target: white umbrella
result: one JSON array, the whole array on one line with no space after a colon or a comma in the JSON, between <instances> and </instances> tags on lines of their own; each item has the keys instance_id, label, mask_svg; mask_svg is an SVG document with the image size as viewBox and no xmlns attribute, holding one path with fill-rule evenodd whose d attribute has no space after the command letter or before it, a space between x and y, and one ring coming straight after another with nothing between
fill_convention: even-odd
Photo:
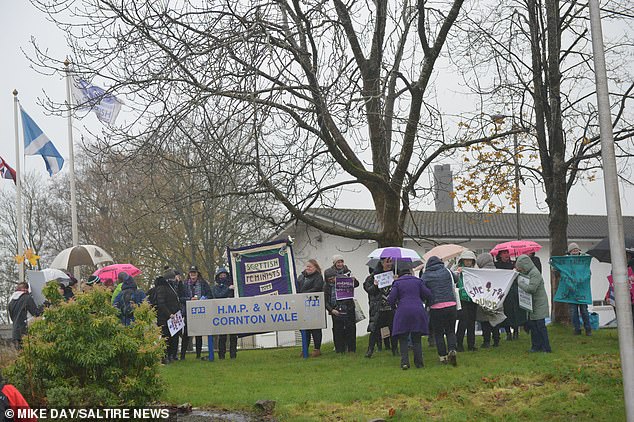
<instances>
[{"instance_id":1,"label":"white umbrella","mask_svg":"<svg viewBox=\"0 0 634 422\"><path fill-rule=\"evenodd\" d=\"M53 280L57 280L67 287L70 283L70 278L67 274L62 271L58 269L49 268L42 270L44 277L45 283Z\"/></svg>"},{"instance_id":2,"label":"white umbrella","mask_svg":"<svg viewBox=\"0 0 634 422\"><path fill-rule=\"evenodd\" d=\"M95 245L79 245L74 247L68 248L60 252L53 261L50 266L51 268L69 270L76 266L85 265L95 266L98 264L114 262L113 258L104 250L102 248Z\"/></svg>"}]
</instances>

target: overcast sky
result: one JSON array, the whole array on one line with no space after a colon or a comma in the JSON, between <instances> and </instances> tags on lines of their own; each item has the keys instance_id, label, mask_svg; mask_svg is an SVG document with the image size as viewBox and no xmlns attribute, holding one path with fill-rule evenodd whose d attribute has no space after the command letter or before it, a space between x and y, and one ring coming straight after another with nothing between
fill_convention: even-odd
<instances>
[{"instance_id":1,"label":"overcast sky","mask_svg":"<svg viewBox=\"0 0 634 422\"><path fill-rule=\"evenodd\" d=\"M22 50L32 55L33 49L29 42L33 36L43 48L47 48L50 55L63 59L68 52L63 34L26 0L12 1L5 0L0 2L0 49L4 63L0 67L0 135L1 141L0 155L15 167L13 88L18 90L21 104L53 142L64 158L68 157L67 119L61 117L47 115L44 108L37 102L45 97L44 93L57 101L63 101L66 95L65 83L60 75L50 76L41 75L31 68L28 60ZM600 179L595 183L574 186L569 198L569 210L571 214L590 214L601 215L606 213L603 181ZM532 192L524 192L522 196L522 212L547 212L543 199L536 201ZM621 186L622 206L624 215L634 215L634 188ZM100 124L92 112L82 120L76 122L74 135L76 142L80 139L82 126L97 129ZM368 195L360 195L359 199L341 202L339 206L351 208L372 208L372 203ZM47 175L44 163L39 156L25 158L27 171L38 171L43 175ZM2 188L7 188L9 181L2 181ZM430 203L428 209L434 208Z\"/></svg>"}]
</instances>

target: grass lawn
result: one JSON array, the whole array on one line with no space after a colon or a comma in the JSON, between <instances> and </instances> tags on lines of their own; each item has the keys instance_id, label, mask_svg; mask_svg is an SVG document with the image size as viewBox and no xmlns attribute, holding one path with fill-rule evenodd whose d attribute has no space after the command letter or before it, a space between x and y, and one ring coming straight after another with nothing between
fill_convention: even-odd
<instances>
[{"instance_id":1,"label":"grass lawn","mask_svg":"<svg viewBox=\"0 0 634 422\"><path fill-rule=\"evenodd\" d=\"M522 333L518 341L509 342L502 340L500 347L458 354L458 367L439 366L435 349L429 348L423 338L424 368L401 371L399 357L393 357L389 351L376 352L371 359L364 358L368 336L357 339L357 354L336 355L330 343L322 346L322 356L318 358L300 359L300 347L269 350L239 351L237 360L196 361L190 354L185 361L163 367L160 373L168 386L161 400L174 404L190 403L196 407L232 410L253 410L253 405L258 399L276 400L275 418L286 421L340 420L365 421L375 418L404 421L429 419L450 420L592 420L617 421L625 419L617 330L600 330L589 337L572 335L572 328L548 326L553 354L527 353L530 346L529 334Z\"/></svg>"}]
</instances>

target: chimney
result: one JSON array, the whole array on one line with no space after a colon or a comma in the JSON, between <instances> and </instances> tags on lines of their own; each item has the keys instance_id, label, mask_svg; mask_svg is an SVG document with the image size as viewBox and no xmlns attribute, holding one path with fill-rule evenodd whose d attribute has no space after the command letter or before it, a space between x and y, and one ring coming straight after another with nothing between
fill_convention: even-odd
<instances>
[{"instance_id":1,"label":"chimney","mask_svg":"<svg viewBox=\"0 0 634 422\"><path fill-rule=\"evenodd\" d=\"M451 195L454 189L453 186L453 181L451 169L449 164L442 165L434 165L434 183L433 190L434 194L435 210L441 212L454 211L454 200Z\"/></svg>"}]
</instances>

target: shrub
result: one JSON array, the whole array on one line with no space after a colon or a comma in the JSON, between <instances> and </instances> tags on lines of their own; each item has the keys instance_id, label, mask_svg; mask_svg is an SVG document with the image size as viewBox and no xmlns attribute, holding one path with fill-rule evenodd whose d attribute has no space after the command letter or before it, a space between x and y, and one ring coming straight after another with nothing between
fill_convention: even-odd
<instances>
[{"instance_id":1,"label":"shrub","mask_svg":"<svg viewBox=\"0 0 634 422\"><path fill-rule=\"evenodd\" d=\"M77 294L74 300L63 302L56 297L46 297L52 305L29 327L29 335L23 339L23 349L14 365L8 368L5 375L25 396L33 406L84 407L142 406L157 400L163 388L158 372L159 363L164 351L164 344L160 337L160 332L155 323L155 313L148 304L144 303L135 309L135 322L126 328L118 320L118 310L111 305L110 292L102 288L95 288L87 292Z\"/></svg>"}]
</instances>

